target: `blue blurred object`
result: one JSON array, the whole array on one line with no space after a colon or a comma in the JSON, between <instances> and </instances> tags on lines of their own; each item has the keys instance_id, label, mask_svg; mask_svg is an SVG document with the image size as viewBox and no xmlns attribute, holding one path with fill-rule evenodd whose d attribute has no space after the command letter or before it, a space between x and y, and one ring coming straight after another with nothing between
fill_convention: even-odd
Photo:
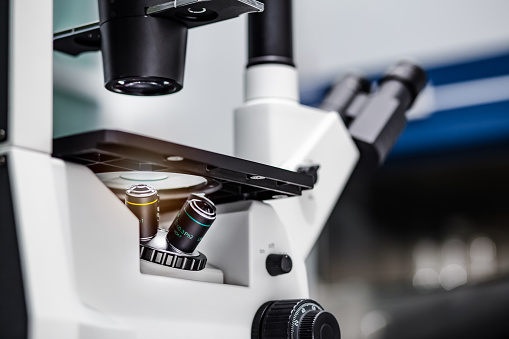
<instances>
[{"instance_id":1,"label":"blue blurred object","mask_svg":"<svg viewBox=\"0 0 509 339\"><path fill-rule=\"evenodd\" d=\"M509 100L507 101L436 112L427 119L410 121L391 153L390 157L396 157L416 154L425 152L430 153L438 151L442 152L462 148L504 142L509 140Z\"/></svg>"},{"instance_id":2,"label":"blue blurred object","mask_svg":"<svg viewBox=\"0 0 509 339\"><path fill-rule=\"evenodd\" d=\"M411 120L388 158L395 158L419 155L425 153L444 152L475 147L509 142L509 50L502 54L486 58L428 69L426 71L437 95L437 110L424 119ZM324 97L329 85L314 89L313 93L308 92L304 98L305 103L311 105L317 105ZM461 85L468 85L468 90L464 94L456 91L455 85L460 85L456 88L461 89ZM473 94L478 94L479 100L472 100ZM456 94L454 98L449 98L453 92L453 87ZM499 92L495 95L490 94L495 91ZM445 88L449 91L440 91ZM378 78L373 75L372 79Z\"/></svg>"},{"instance_id":3,"label":"blue blurred object","mask_svg":"<svg viewBox=\"0 0 509 339\"><path fill-rule=\"evenodd\" d=\"M478 79L494 77L504 75L509 75L509 50L501 55L494 56L487 58L451 65L444 66L427 70L428 75L435 86L460 82Z\"/></svg>"}]
</instances>

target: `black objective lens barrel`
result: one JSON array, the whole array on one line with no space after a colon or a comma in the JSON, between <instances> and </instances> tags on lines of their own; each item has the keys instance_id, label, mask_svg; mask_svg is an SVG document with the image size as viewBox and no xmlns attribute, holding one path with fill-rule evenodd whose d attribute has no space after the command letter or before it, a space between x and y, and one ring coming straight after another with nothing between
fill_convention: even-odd
<instances>
[{"instance_id":1,"label":"black objective lens barrel","mask_svg":"<svg viewBox=\"0 0 509 339\"><path fill-rule=\"evenodd\" d=\"M192 194L181 209L168 230L167 240L172 246L185 253L192 253L197 247L216 218L216 207L210 200L201 195L196 194Z\"/></svg>"},{"instance_id":2,"label":"black objective lens barrel","mask_svg":"<svg viewBox=\"0 0 509 339\"><path fill-rule=\"evenodd\" d=\"M159 207L158 202L159 200L157 192L155 189L148 185L142 184L138 184L130 187L126 190L125 205L139 218L140 236L140 240L147 240L155 236L157 232L159 224Z\"/></svg>"},{"instance_id":3,"label":"black objective lens barrel","mask_svg":"<svg viewBox=\"0 0 509 339\"><path fill-rule=\"evenodd\" d=\"M248 34L249 52L248 50L249 58L248 67L253 65L270 63L281 64L285 64L291 66L295 66L293 58L292 4L292 0L261 0L264 4L264 13L249 14Z\"/></svg>"}]
</instances>

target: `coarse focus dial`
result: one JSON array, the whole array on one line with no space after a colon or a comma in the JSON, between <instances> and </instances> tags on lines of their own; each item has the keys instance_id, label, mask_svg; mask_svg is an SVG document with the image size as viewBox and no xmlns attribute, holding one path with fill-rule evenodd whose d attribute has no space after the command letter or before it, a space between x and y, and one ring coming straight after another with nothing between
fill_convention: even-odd
<instances>
[{"instance_id":1,"label":"coarse focus dial","mask_svg":"<svg viewBox=\"0 0 509 339\"><path fill-rule=\"evenodd\" d=\"M295 300L286 300L270 301L262 305L257 312L254 319L252 329L252 339L340 339L340 330L338 322L332 314L323 310L323 308L315 301L308 299L299 299Z\"/></svg>"}]
</instances>

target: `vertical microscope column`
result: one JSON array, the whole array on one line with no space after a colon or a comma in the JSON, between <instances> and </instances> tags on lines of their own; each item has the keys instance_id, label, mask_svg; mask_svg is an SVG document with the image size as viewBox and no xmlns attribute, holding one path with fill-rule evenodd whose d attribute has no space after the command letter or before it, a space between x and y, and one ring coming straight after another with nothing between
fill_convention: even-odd
<instances>
[{"instance_id":1,"label":"vertical microscope column","mask_svg":"<svg viewBox=\"0 0 509 339\"><path fill-rule=\"evenodd\" d=\"M248 67L260 64L281 64L295 67L293 59L292 6L291 0L272 0L268 1L263 1L265 8L263 13L253 15L249 15L249 60Z\"/></svg>"},{"instance_id":2,"label":"vertical microscope column","mask_svg":"<svg viewBox=\"0 0 509 339\"><path fill-rule=\"evenodd\" d=\"M53 95L52 74L52 58L53 54L52 43L53 30L52 17L52 0L28 1L18 1L10 0L11 8L9 54L9 114L7 130L7 139L9 144L50 154L52 150L52 99Z\"/></svg>"},{"instance_id":3,"label":"vertical microscope column","mask_svg":"<svg viewBox=\"0 0 509 339\"><path fill-rule=\"evenodd\" d=\"M292 8L292 0L273 0L264 2L265 9L263 13L249 14L249 59L246 72L246 86L245 101L264 98L277 98L299 101L297 72L293 60Z\"/></svg>"},{"instance_id":4,"label":"vertical microscope column","mask_svg":"<svg viewBox=\"0 0 509 339\"><path fill-rule=\"evenodd\" d=\"M66 190L57 191L57 166L63 162L52 159L52 102L53 22L52 18L53 2L49 0L7 0L0 3L0 112L0 183L2 241L7 242L2 247L3 261L10 261L0 265L2 291L9 294L5 299L0 296L0 338L32 338L76 339L79 334L76 318L77 294L74 289L72 271L68 259L65 227L70 227L63 220L67 212L61 205L65 198L59 199L59 194Z\"/></svg>"},{"instance_id":5,"label":"vertical microscope column","mask_svg":"<svg viewBox=\"0 0 509 339\"><path fill-rule=\"evenodd\" d=\"M0 246L0 256L5 259L0 262L0 301L0 337L3 338L27 338L28 334L28 325L26 301L23 280L20 251L18 243L18 238L14 216L12 196L10 187L10 177L7 165L7 156L0 154L0 218L1 222L0 233L0 239L2 239L2 246ZM3 2L1 6L5 3L9 2Z\"/></svg>"},{"instance_id":6,"label":"vertical microscope column","mask_svg":"<svg viewBox=\"0 0 509 339\"><path fill-rule=\"evenodd\" d=\"M10 22L9 17L9 1L2 1L0 4L0 143L3 143L7 138L8 110L9 65L9 36L10 31L9 26Z\"/></svg>"},{"instance_id":7,"label":"vertical microscope column","mask_svg":"<svg viewBox=\"0 0 509 339\"><path fill-rule=\"evenodd\" d=\"M318 165L317 181L313 190L304 192L302 196L289 199L283 199L268 202L273 206L284 225L289 230L288 234L301 258L291 257L294 262L304 259L310 252L352 171L358 159L358 151L348 131L338 115L319 109L299 105L298 80L297 70L293 65L291 18L291 0L270 0L265 3L265 12L250 16L249 33L250 46L249 55L249 62L246 72L246 91L245 104L235 111L235 156L295 171L309 166Z\"/></svg>"},{"instance_id":8,"label":"vertical microscope column","mask_svg":"<svg viewBox=\"0 0 509 339\"><path fill-rule=\"evenodd\" d=\"M282 111L295 110L299 102L298 75L293 61L292 22L292 0L273 0L265 2L264 12L249 15L249 42L248 63L245 75L245 105L235 111L235 154L239 157L279 167L295 149L291 142L287 142L290 133L298 129L294 125L300 123L295 115L288 120L280 115ZM284 123L284 130L275 127Z\"/></svg>"},{"instance_id":9,"label":"vertical microscope column","mask_svg":"<svg viewBox=\"0 0 509 339\"><path fill-rule=\"evenodd\" d=\"M0 191L0 238L3 244L0 248L0 256L5 259L0 261L0 301L0 338L27 338L28 334L27 313L22 273L21 261L16 228L7 162L7 157L3 150L7 136L8 113L9 65L10 5L9 1L0 1L0 144Z\"/></svg>"}]
</instances>

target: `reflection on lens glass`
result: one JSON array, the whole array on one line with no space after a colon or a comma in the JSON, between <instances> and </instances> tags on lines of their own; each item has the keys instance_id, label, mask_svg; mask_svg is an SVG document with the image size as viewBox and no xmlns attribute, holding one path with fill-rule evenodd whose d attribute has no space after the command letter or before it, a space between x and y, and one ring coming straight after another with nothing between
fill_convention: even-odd
<instances>
[{"instance_id":1,"label":"reflection on lens glass","mask_svg":"<svg viewBox=\"0 0 509 339\"><path fill-rule=\"evenodd\" d=\"M176 88L175 83L167 79L156 79L158 78L140 79L133 78L131 79L122 79L117 81L112 84L113 90L117 92L126 94L147 96L152 95L156 95L167 94L172 93L177 91L177 86Z\"/></svg>"},{"instance_id":2,"label":"reflection on lens glass","mask_svg":"<svg viewBox=\"0 0 509 339\"><path fill-rule=\"evenodd\" d=\"M204 201L196 201L196 206L202 211L208 214L213 214L214 212L214 211L211 205Z\"/></svg>"}]
</instances>

